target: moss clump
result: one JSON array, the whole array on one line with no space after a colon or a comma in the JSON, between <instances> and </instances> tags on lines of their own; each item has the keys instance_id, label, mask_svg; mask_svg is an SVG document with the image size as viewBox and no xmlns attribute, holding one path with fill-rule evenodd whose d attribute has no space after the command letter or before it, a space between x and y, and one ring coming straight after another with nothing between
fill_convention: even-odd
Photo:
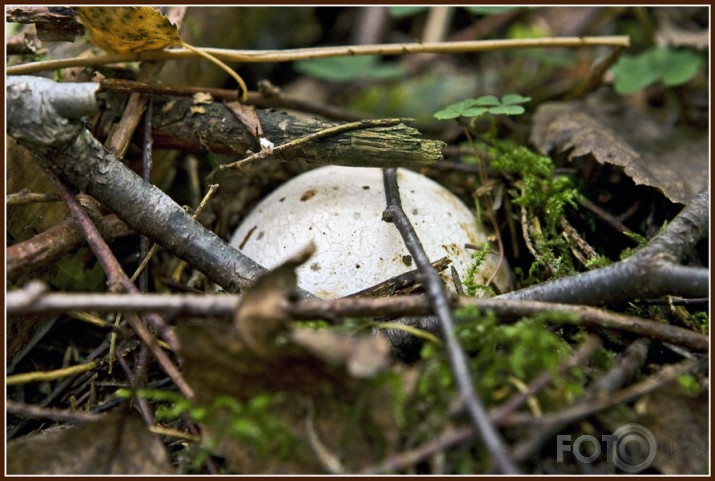
<instances>
[{"instance_id":1,"label":"moss clump","mask_svg":"<svg viewBox=\"0 0 715 481\"><path fill-rule=\"evenodd\" d=\"M553 161L548 157L538 154L523 146L515 146L508 142L498 141L493 142L490 152L492 158L491 167L499 171L518 176L519 180L515 182L515 187L509 191L514 203L524 210L522 218L526 221L535 255L535 259L529 270L529 276L533 282L570 275L576 273L576 266L569 242L560 234L558 226L567 206L577 208L578 191L569 177L555 175Z\"/></svg>"},{"instance_id":2,"label":"moss clump","mask_svg":"<svg viewBox=\"0 0 715 481\"><path fill-rule=\"evenodd\" d=\"M485 294L485 297L492 297L496 294L493 289L486 285L477 283L475 279L477 278L483 264L491 250L491 246L488 242L484 242L475 252L472 253L472 262L467 271L466 278L463 283L467 295L472 296L476 296L478 291Z\"/></svg>"},{"instance_id":3,"label":"moss clump","mask_svg":"<svg viewBox=\"0 0 715 481\"><path fill-rule=\"evenodd\" d=\"M555 376L552 385L537 395L538 401L544 408L555 409L582 393L585 375L577 369L564 376L557 376L557 368L571 352L570 345L548 328L544 322L561 322L563 314L550 313L522 319L514 324L501 324L493 313L482 313L472 306L458 311L455 315L458 322L456 332L464 348L470 355L469 363L475 387L487 406L500 403L518 392L517 385L530 383L543 372L550 372ZM426 438L432 433L431 429L443 423L458 396L447 354L442 345L426 344L422 352L423 360L422 371L417 387L414 406L408 416L412 416L411 425Z\"/></svg>"}]
</instances>

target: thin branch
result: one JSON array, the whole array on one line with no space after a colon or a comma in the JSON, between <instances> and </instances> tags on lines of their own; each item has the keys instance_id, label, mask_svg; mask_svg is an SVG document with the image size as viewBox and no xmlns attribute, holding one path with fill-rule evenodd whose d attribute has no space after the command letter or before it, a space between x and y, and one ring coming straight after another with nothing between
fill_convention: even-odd
<instances>
[{"instance_id":1,"label":"thin branch","mask_svg":"<svg viewBox=\"0 0 715 481\"><path fill-rule=\"evenodd\" d=\"M548 414L540 418L535 418L529 415L519 415L515 414L507 417L490 416L494 423L503 426L539 426L543 428L552 425L574 422L612 407L630 401L650 392L662 388L682 374L699 369L699 364L692 361L685 361L673 366L666 366L657 373L643 381L617 392L611 396L589 404L580 404L561 412L553 414ZM397 454L388 458L376 465L363 468L359 474L376 474L390 472L411 466L433 454L462 443L468 442L477 437L474 426L464 426L457 428L449 428L434 439L409 451ZM523 458L522 453L516 452L514 457Z\"/></svg>"},{"instance_id":2,"label":"thin branch","mask_svg":"<svg viewBox=\"0 0 715 481\"><path fill-rule=\"evenodd\" d=\"M387 205L383 218L393 223L401 234L409 251L421 272L422 281L428 300L438 319L457 386L464 405L499 471L506 474L519 472L506 454L506 445L489 420L485 409L474 388L466 357L454 330L454 321L447 293L438 273L432 266L410 221L402 208L397 180L396 168L383 170Z\"/></svg>"},{"instance_id":3,"label":"thin branch","mask_svg":"<svg viewBox=\"0 0 715 481\"><path fill-rule=\"evenodd\" d=\"M327 119L346 121L356 121L371 118L371 114L354 111L315 101L283 92L280 88L272 84L267 80L259 80L258 85L259 92L249 91L247 103L262 108L280 108L296 110L317 115ZM171 86L148 82L143 82L120 79L105 78L100 81L100 92L105 91L120 92L129 94L137 92L161 95L191 97L197 93L208 93L216 100L237 101L239 96L236 89L228 89L205 87L181 86Z\"/></svg>"},{"instance_id":4,"label":"thin branch","mask_svg":"<svg viewBox=\"0 0 715 481\"><path fill-rule=\"evenodd\" d=\"M7 376L6 381L6 385L16 385L34 382L44 382L53 381L67 377L73 376L93 370L99 366L99 362L92 361L87 363L50 371L35 371Z\"/></svg>"},{"instance_id":5,"label":"thin branch","mask_svg":"<svg viewBox=\"0 0 715 481\"><path fill-rule=\"evenodd\" d=\"M616 231L622 234L624 233L633 234L633 231L626 226L617 218L597 205L589 199L580 195L576 202L590 211L600 219ZM627 236L622 236L634 242L638 242L633 237Z\"/></svg>"},{"instance_id":6,"label":"thin branch","mask_svg":"<svg viewBox=\"0 0 715 481\"><path fill-rule=\"evenodd\" d=\"M313 142L300 144L295 148L281 152L273 152L286 162L298 160L325 165L343 165L359 167L408 167L417 168L435 164L442 159L443 142L424 138L418 130L403 123L390 126L382 126L345 132ZM174 98L156 99L153 123L155 127L152 133L155 147L195 152L207 151L242 157L249 151L255 151L260 149L254 132L250 131L236 116L227 105L220 102L202 104L202 113L194 115L192 111L192 98ZM342 130L342 124L297 116L268 109L257 109L256 113L264 132L262 136L275 145L284 144L324 129L337 127Z\"/></svg>"},{"instance_id":7,"label":"thin branch","mask_svg":"<svg viewBox=\"0 0 715 481\"><path fill-rule=\"evenodd\" d=\"M24 189L22 191L7 195L6 200L6 206L24 205L33 203L50 202L56 202L61 200L56 194L38 193L29 192Z\"/></svg>"},{"instance_id":8,"label":"thin branch","mask_svg":"<svg viewBox=\"0 0 715 481\"><path fill-rule=\"evenodd\" d=\"M232 316L239 302L240 296L179 294L170 295L158 294L127 295L119 294L46 293L41 284L32 282L23 289L7 292L6 297L7 314L39 312L63 312L73 310L90 310L100 312L161 312L171 315L182 313L200 316ZM510 322L524 317L551 312L570 314L570 316L555 316L557 322L593 329L613 329L684 347L699 352L709 352L709 336L662 322L656 322L592 307L536 301L489 298L460 297L450 303L450 308L455 309L473 306L482 311L491 311L498 315L503 322ZM330 322L340 318L357 317L427 316L435 313L424 296L398 296L374 298L304 299L296 301L289 306L289 315L296 320L324 319ZM426 322L419 322L415 326L435 333L437 329L430 329Z\"/></svg>"},{"instance_id":9,"label":"thin branch","mask_svg":"<svg viewBox=\"0 0 715 481\"><path fill-rule=\"evenodd\" d=\"M529 384L526 390L515 395L506 402L491 412L491 418L497 422L506 417L517 410L529 397L533 396L550 383L554 376L551 372L546 371ZM582 365L589 360L602 345L600 338L591 334L587 339L572 355L559 365L557 372L560 375L564 375L576 367Z\"/></svg>"},{"instance_id":10,"label":"thin branch","mask_svg":"<svg viewBox=\"0 0 715 481\"><path fill-rule=\"evenodd\" d=\"M204 51L225 62L290 62L300 60L359 55L398 55L424 53L438 53L442 54L492 51L522 48L570 48L608 46L613 47L629 47L629 36L604 36L602 37L576 37L492 40L453 42L389 44L310 48L288 50L269 50L259 51L204 48ZM128 62L186 59L195 59L199 55L188 49L172 49L134 54L117 54L105 55L89 58L77 58L36 62L7 68L6 75L25 75L42 71L73 67L94 66Z\"/></svg>"},{"instance_id":11,"label":"thin branch","mask_svg":"<svg viewBox=\"0 0 715 481\"><path fill-rule=\"evenodd\" d=\"M7 247L6 252L8 279L16 279L21 273L29 272L61 258L68 253L86 243L85 239L80 232L72 218L66 218L45 231L19 243ZM97 225L103 238L109 241L133 234L132 230L113 213L97 220Z\"/></svg>"},{"instance_id":12,"label":"thin branch","mask_svg":"<svg viewBox=\"0 0 715 481\"><path fill-rule=\"evenodd\" d=\"M607 399L611 394L624 385L643 363L648 352L649 341L641 338L632 343L626 350L625 354L617 364L606 375L590 386L585 393L573 407L587 406L600 399ZM545 427L541 426L533 430L531 436L519 442L513 449L514 456L518 459L523 460L529 459L545 442L552 440L557 433L566 427L568 421L557 417L554 422ZM502 420L508 416L502 416Z\"/></svg>"},{"instance_id":13,"label":"thin branch","mask_svg":"<svg viewBox=\"0 0 715 481\"><path fill-rule=\"evenodd\" d=\"M42 418L60 422L79 423L95 422L101 419L103 415L87 412L63 410L59 409L42 407L23 403L7 399L6 401L6 411L9 413L29 418Z\"/></svg>"},{"instance_id":14,"label":"thin branch","mask_svg":"<svg viewBox=\"0 0 715 481\"><path fill-rule=\"evenodd\" d=\"M92 250L97 257L108 277L110 286L114 285L132 293L138 293L137 288L130 281L102 238L100 234L87 215L74 197L51 170L45 169L46 173L73 215L80 225ZM128 319L129 323L144 344L148 347L163 369L172 379L183 394L189 398L193 398L193 391L184 380L178 369L156 343L152 335L136 314L129 314ZM147 318L174 350L179 350L179 342L173 330L158 316L150 313Z\"/></svg>"}]
</instances>

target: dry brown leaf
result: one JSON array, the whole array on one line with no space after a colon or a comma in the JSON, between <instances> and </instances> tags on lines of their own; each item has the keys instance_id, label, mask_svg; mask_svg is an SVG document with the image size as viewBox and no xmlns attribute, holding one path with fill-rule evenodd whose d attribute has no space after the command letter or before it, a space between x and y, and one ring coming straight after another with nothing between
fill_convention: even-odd
<instances>
[{"instance_id":1,"label":"dry brown leaf","mask_svg":"<svg viewBox=\"0 0 715 481\"><path fill-rule=\"evenodd\" d=\"M246 129L249 132L256 138L263 136L263 132L261 124L254 106L244 105L238 102L226 102L225 105L230 110L231 110L236 117Z\"/></svg>"},{"instance_id":2,"label":"dry brown leaf","mask_svg":"<svg viewBox=\"0 0 715 481\"><path fill-rule=\"evenodd\" d=\"M244 293L234 323L203 319L181 323L177 326L185 377L196 393L195 403L209 407L218 399L226 395L243 402L265 393L281 393L281 401L271 406L271 416L283 422L296 442L294 449L286 460L272 455L256 455L255 449L248 440L221 434L231 419L222 413L202 425L202 434L210 439L215 447L214 453L225 458L230 468L242 474L288 473L293 474L319 473L324 471L325 453L316 452L319 446L325 446L334 454L350 453L350 459L339 461L350 467L369 465L385 456L382 446L395 448L400 437L394 416L394 389L387 379L380 376L391 364L390 345L385 339L375 336L356 337L330 331L291 328L286 315L289 299L296 285L295 268L306 260L311 251L310 247L296 258L266 274ZM308 408L311 403L314 407L311 433L306 431ZM375 433L379 433L380 441L375 443Z\"/></svg>"},{"instance_id":3,"label":"dry brown leaf","mask_svg":"<svg viewBox=\"0 0 715 481\"><path fill-rule=\"evenodd\" d=\"M645 396L636 404L635 409L639 416L638 422L650 430L659 446L652 465L667 475L704 474L708 472L710 451L708 429L709 404L707 391L696 397L685 393L680 387L673 387L661 389Z\"/></svg>"},{"instance_id":4,"label":"dry brown leaf","mask_svg":"<svg viewBox=\"0 0 715 481\"><path fill-rule=\"evenodd\" d=\"M305 349L317 358L322 360L331 365L344 365L351 376L358 379L373 377L387 368L390 363L390 344L384 337L370 336L359 338L348 337L332 331L320 331L294 330L291 334L291 340Z\"/></svg>"},{"instance_id":5,"label":"dry brown leaf","mask_svg":"<svg viewBox=\"0 0 715 481\"><path fill-rule=\"evenodd\" d=\"M7 448L7 471L11 474L75 475L82 474L115 474L134 475L171 474L175 471L170 464L167 453L158 436L148 431L139 417L131 412L110 414L100 420L82 426L31 435L9 442Z\"/></svg>"},{"instance_id":6,"label":"dry brown leaf","mask_svg":"<svg viewBox=\"0 0 715 481\"><path fill-rule=\"evenodd\" d=\"M541 153L558 152L568 152L570 159L591 155L600 163L620 166L635 183L657 188L671 201L685 204L706 186L708 181L708 135L686 129L656 122L653 118L623 104L623 98L615 106L604 95L596 94L584 101L546 103L541 105L535 115L530 140Z\"/></svg>"},{"instance_id":7,"label":"dry brown leaf","mask_svg":"<svg viewBox=\"0 0 715 481\"><path fill-rule=\"evenodd\" d=\"M296 288L297 284L297 276L294 270L306 261L315 251L315 244L311 243L295 256L261 277L243 294L235 316L235 324L244 341L256 355L265 356L273 349L276 336L288 329L286 314L289 298Z\"/></svg>"}]
</instances>

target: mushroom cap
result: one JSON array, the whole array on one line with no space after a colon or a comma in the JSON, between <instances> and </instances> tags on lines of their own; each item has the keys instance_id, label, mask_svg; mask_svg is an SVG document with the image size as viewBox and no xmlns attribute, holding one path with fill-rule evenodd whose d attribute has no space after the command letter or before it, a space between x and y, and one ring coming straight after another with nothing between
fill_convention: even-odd
<instances>
[{"instance_id":1,"label":"mushroom cap","mask_svg":"<svg viewBox=\"0 0 715 481\"><path fill-rule=\"evenodd\" d=\"M321 297L336 298L357 292L416 268L414 261L395 226L381 218L386 206L382 170L378 168L328 166L311 170L285 183L260 202L241 223L230 241L231 245L270 270L294 255L313 240L316 248L315 254L297 270L299 286ZM488 240L483 227L470 210L450 191L423 175L404 169L398 169L397 176L402 204L431 262L448 256L463 281L472 262L471 254L464 244L480 245ZM498 264L498 254L488 255L476 282L485 284ZM511 275L504 264L495 280L496 287L502 292L509 289ZM447 285L454 290L448 269L441 273Z\"/></svg>"}]
</instances>

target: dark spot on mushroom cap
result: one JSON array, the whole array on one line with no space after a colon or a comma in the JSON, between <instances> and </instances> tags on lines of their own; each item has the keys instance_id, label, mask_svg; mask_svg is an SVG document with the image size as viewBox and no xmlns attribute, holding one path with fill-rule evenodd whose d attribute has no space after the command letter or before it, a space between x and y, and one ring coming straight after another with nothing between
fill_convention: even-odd
<instances>
[{"instance_id":1,"label":"dark spot on mushroom cap","mask_svg":"<svg viewBox=\"0 0 715 481\"><path fill-rule=\"evenodd\" d=\"M314 189L310 189L306 191L305 191L300 198L301 201L306 201L310 199L316 195L316 191Z\"/></svg>"}]
</instances>

